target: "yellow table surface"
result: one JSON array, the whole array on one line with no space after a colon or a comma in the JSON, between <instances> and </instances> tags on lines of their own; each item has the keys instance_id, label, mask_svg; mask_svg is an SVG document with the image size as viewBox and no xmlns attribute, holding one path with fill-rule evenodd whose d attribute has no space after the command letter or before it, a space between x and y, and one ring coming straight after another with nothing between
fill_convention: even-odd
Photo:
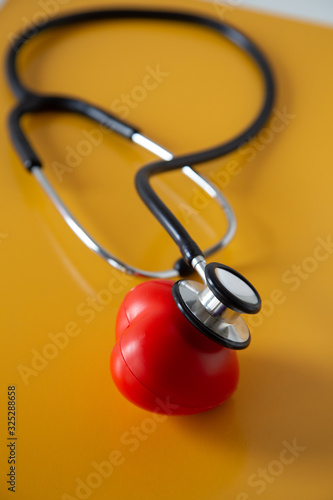
<instances>
[{"instance_id":1,"label":"yellow table surface","mask_svg":"<svg viewBox=\"0 0 333 500\"><path fill-rule=\"evenodd\" d=\"M0 498L63 500L76 499L146 499L237 500L270 499L332 500L333 496L332 456L333 434L332 293L333 251L332 140L333 30L326 28L269 16L204 2L167 0L162 2L146 0L145 5L182 7L227 20L247 33L262 47L271 62L278 83L274 115L255 141L228 157L198 168L218 184L234 207L239 224L234 242L213 257L245 274L262 293L263 311L249 320L254 338L249 349L239 353L241 375L239 387L232 399L219 408L201 415L154 420L153 415L128 403L114 387L109 371L109 356L114 343L114 319L125 292L144 279L129 277L115 271L87 249L69 230L34 179L25 172L9 140L5 122L15 100L3 77L0 82L1 217L0 234L1 281ZM37 89L81 96L119 113L174 153L185 153L223 141L244 127L259 108L262 86L259 74L244 55L214 34L196 27L144 22L102 23L44 34L27 45L20 56L19 65L29 86ZM77 116L50 113L23 119L24 127L44 162L47 175L74 213L101 242L117 255L135 265L155 270L171 266L178 256L178 250L144 206L135 192L133 181L136 170L153 156L112 133L96 133L97 125ZM156 178L155 187L203 246L213 243L226 227L218 208L179 172ZM93 2L81 0L55 1L12 0L3 7L0 18L1 61L16 31L46 15L94 6ZM9 445L7 426L7 386L16 387L15 495L7 489ZM137 0L121 1L121 5L142 5ZM146 75L155 71L155 84ZM120 4L99 0L98 5ZM95 299L97 311L89 305Z\"/></svg>"}]
</instances>

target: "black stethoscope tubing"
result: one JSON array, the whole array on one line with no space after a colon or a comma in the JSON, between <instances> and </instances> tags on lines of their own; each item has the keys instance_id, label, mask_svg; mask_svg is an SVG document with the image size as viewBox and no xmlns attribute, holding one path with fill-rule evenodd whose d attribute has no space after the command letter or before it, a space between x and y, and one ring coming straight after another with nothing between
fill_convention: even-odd
<instances>
[{"instance_id":1,"label":"black stethoscope tubing","mask_svg":"<svg viewBox=\"0 0 333 500\"><path fill-rule=\"evenodd\" d=\"M152 189L149 180L154 175L184 167L186 165L194 166L223 156L237 149L256 135L268 119L273 106L275 87L271 69L264 55L250 39L232 26L201 15L178 11L125 8L86 11L57 17L29 28L22 32L12 45L7 56L6 66L9 83L19 101L9 117L9 127L12 141L22 160L25 167L29 170L35 167L42 167L42 163L30 144L20 125L21 118L24 114L45 111L55 111L74 112L88 117L130 139L139 130L104 109L79 99L69 97L41 94L26 88L19 77L17 67L17 55L25 43L39 33L48 29L62 27L85 22L126 19L161 20L190 23L213 29L249 55L261 72L264 84L264 97L259 111L249 126L232 139L213 147L189 154L175 157L169 161L156 161L143 167L137 172L135 180L137 190L143 201L177 244L187 264L190 265L202 252L183 226Z\"/></svg>"}]
</instances>

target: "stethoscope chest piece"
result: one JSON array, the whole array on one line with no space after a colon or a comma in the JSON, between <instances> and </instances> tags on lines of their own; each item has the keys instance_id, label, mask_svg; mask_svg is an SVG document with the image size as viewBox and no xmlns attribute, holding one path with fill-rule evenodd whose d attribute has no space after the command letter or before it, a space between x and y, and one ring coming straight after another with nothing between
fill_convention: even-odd
<instances>
[{"instance_id":1,"label":"stethoscope chest piece","mask_svg":"<svg viewBox=\"0 0 333 500\"><path fill-rule=\"evenodd\" d=\"M206 285L188 280L178 280L173 287L173 295L178 307L192 325L213 341L228 348L238 350L246 348L249 344L251 339L250 332L245 322L239 314L254 314L260 311L261 305L261 300L258 293L251 283L235 270L224 265L210 262L205 268Z\"/></svg>"}]
</instances>

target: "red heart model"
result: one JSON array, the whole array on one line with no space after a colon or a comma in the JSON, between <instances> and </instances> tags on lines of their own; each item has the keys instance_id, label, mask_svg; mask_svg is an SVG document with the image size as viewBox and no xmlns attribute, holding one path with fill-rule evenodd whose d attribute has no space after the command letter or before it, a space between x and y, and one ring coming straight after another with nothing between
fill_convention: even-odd
<instances>
[{"instance_id":1,"label":"red heart model","mask_svg":"<svg viewBox=\"0 0 333 500\"><path fill-rule=\"evenodd\" d=\"M158 413L179 415L199 413L219 405L229 398L236 388L239 372L236 352L217 344L200 333L183 315L178 308L172 296L172 288L173 282L165 280L151 280L135 287L126 296L118 313L116 325L116 343L111 354L111 371L115 384L124 396L139 407Z\"/></svg>"}]
</instances>

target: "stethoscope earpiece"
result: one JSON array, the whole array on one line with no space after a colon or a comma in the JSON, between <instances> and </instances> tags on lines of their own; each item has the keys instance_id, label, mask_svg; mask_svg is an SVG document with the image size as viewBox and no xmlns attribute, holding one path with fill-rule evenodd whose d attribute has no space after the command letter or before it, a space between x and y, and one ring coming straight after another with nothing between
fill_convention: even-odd
<instances>
[{"instance_id":1,"label":"stethoscope earpiece","mask_svg":"<svg viewBox=\"0 0 333 500\"><path fill-rule=\"evenodd\" d=\"M255 314L259 312L261 307L261 300L258 292L249 281L238 272L227 266L217 263L211 263L205 266L205 284L183 279L176 282L173 286L173 296L179 308L188 320L201 332L215 342L231 349L240 350L248 346L251 338L249 330L245 322L239 315L244 314Z\"/></svg>"}]
</instances>

